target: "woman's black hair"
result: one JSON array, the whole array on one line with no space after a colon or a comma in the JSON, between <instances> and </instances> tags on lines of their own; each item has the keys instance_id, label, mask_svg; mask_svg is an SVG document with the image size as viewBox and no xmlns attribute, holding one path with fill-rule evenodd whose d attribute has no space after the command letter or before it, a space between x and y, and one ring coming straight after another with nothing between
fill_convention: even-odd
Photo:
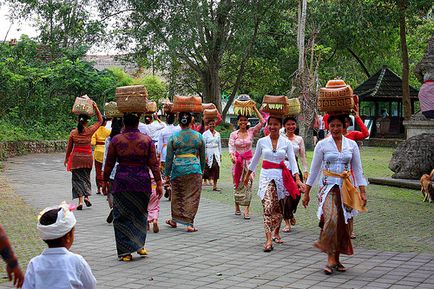
<instances>
[{"instance_id":1,"label":"woman's black hair","mask_svg":"<svg viewBox=\"0 0 434 289\"><path fill-rule=\"evenodd\" d=\"M123 126L123 123L122 118L118 118L116 117L112 119L111 130L110 137L111 139L115 136L120 133Z\"/></svg>"},{"instance_id":2,"label":"woman's black hair","mask_svg":"<svg viewBox=\"0 0 434 289\"><path fill-rule=\"evenodd\" d=\"M88 122L89 118L89 116L84 114L80 114L78 117L78 120L77 129L80 135L82 133L84 129L84 125Z\"/></svg>"},{"instance_id":3,"label":"woman's black hair","mask_svg":"<svg viewBox=\"0 0 434 289\"><path fill-rule=\"evenodd\" d=\"M186 127L192 122L192 114L188 112L180 112L178 117L178 121L181 126Z\"/></svg>"},{"instance_id":4,"label":"woman's black hair","mask_svg":"<svg viewBox=\"0 0 434 289\"><path fill-rule=\"evenodd\" d=\"M267 125L269 125L270 118L271 120L272 118L276 120L282 125L282 118L280 117L270 115L267 121Z\"/></svg>"},{"instance_id":5,"label":"woman's black hair","mask_svg":"<svg viewBox=\"0 0 434 289\"><path fill-rule=\"evenodd\" d=\"M295 117L289 116L287 117L285 117L283 121L283 125L284 125L290 120L295 121L293 122L297 123L297 119Z\"/></svg>"},{"instance_id":6,"label":"woman's black hair","mask_svg":"<svg viewBox=\"0 0 434 289\"><path fill-rule=\"evenodd\" d=\"M329 124L334 120L338 120L342 123L344 128L345 128L345 119L350 116L348 114L342 115L344 114L340 114L338 115L330 115L328 118L327 123Z\"/></svg>"},{"instance_id":7,"label":"woman's black hair","mask_svg":"<svg viewBox=\"0 0 434 289\"><path fill-rule=\"evenodd\" d=\"M169 124L173 124L175 121L175 114L171 113L167 113L169 114L166 114L166 123Z\"/></svg>"},{"instance_id":8,"label":"woman's black hair","mask_svg":"<svg viewBox=\"0 0 434 289\"><path fill-rule=\"evenodd\" d=\"M249 116L242 115L240 113L237 117L237 121L238 120L242 117L243 117L247 118L248 121L248 117Z\"/></svg>"},{"instance_id":9,"label":"woman's black hair","mask_svg":"<svg viewBox=\"0 0 434 289\"><path fill-rule=\"evenodd\" d=\"M345 118L345 120L349 122L349 126L353 126L353 122L352 118L348 115L346 115Z\"/></svg>"},{"instance_id":10,"label":"woman's black hair","mask_svg":"<svg viewBox=\"0 0 434 289\"><path fill-rule=\"evenodd\" d=\"M152 115L146 115L144 116L145 124L149 124L152 123L152 119L153 119Z\"/></svg>"},{"instance_id":11,"label":"woman's black hair","mask_svg":"<svg viewBox=\"0 0 434 289\"><path fill-rule=\"evenodd\" d=\"M123 118L123 122L125 127L133 128L137 128L139 123L140 118L140 114L136 113L125 113Z\"/></svg>"}]
</instances>

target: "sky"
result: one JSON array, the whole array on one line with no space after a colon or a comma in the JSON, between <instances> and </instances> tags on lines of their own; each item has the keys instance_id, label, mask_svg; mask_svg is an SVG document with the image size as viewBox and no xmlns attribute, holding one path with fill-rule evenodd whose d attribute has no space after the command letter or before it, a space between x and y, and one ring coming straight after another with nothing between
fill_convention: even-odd
<instances>
[{"instance_id":1,"label":"sky","mask_svg":"<svg viewBox=\"0 0 434 289\"><path fill-rule=\"evenodd\" d=\"M31 37L35 37L37 34L36 30L28 23L18 23L16 20L14 24L8 17L8 8L6 5L0 6L0 41L5 40L6 34L10 26L11 28L8 35L6 41L14 38L19 39L22 34L26 34Z\"/></svg>"}]
</instances>

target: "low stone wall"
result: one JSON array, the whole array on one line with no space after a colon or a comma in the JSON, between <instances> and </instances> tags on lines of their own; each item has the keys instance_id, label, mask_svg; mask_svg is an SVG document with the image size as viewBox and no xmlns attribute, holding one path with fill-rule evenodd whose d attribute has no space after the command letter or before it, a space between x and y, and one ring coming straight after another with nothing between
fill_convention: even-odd
<instances>
[{"instance_id":1,"label":"low stone wall","mask_svg":"<svg viewBox=\"0 0 434 289\"><path fill-rule=\"evenodd\" d=\"M0 142L0 160L4 160L11 157L27 154L36 153L46 153L61 152L66 150L67 141L61 140L55 141L18 141Z\"/></svg>"}]
</instances>

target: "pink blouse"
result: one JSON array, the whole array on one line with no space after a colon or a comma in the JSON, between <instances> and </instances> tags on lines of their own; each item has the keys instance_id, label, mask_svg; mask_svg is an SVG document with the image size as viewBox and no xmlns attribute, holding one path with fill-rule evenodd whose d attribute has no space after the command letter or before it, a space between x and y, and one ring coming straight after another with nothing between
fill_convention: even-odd
<instances>
[{"instance_id":1,"label":"pink blouse","mask_svg":"<svg viewBox=\"0 0 434 289\"><path fill-rule=\"evenodd\" d=\"M229 143L229 152L234 155L236 151L237 152L241 154L252 149L252 146L254 137L258 135L264 123L260 121L257 125L247 130L247 135L249 135L245 138L242 138L238 137L238 134L239 130L235 131L230 134Z\"/></svg>"}]
</instances>

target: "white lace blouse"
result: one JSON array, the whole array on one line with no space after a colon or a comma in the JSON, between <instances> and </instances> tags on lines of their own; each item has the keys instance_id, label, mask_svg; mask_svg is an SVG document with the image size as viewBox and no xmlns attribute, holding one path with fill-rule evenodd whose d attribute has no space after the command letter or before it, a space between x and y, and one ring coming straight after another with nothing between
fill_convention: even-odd
<instances>
[{"instance_id":1,"label":"white lace blouse","mask_svg":"<svg viewBox=\"0 0 434 289\"><path fill-rule=\"evenodd\" d=\"M206 156L208 160L207 165L208 163L208 167L211 167L214 159L215 158L218 165L221 166L221 162L220 157L222 153L221 140L220 133L216 131L214 131L214 136L210 130L208 130L203 133L203 137L205 144L205 150Z\"/></svg>"},{"instance_id":2,"label":"white lace blouse","mask_svg":"<svg viewBox=\"0 0 434 289\"><path fill-rule=\"evenodd\" d=\"M299 173L292 144L287 138L280 136L279 137L276 150L273 151L271 138L268 136L258 140L255 152L250 165L249 170L254 172L258 164L261 157L262 156L264 160L278 164L287 159L290 165L288 168L292 173L294 175ZM265 169L261 168L258 195L263 200L268 185L270 181L274 180L276 184L278 199L282 199L289 195L283 184L282 174L282 170L278 169Z\"/></svg>"},{"instance_id":3,"label":"white lace blouse","mask_svg":"<svg viewBox=\"0 0 434 289\"><path fill-rule=\"evenodd\" d=\"M352 170L353 177L351 178L355 187L362 186L366 186L367 182L363 176L363 171L361 162L359 149L356 142L345 137L342 138L342 150L338 151L336 144L332 137L328 137L318 142L315 148L309 176L306 184L312 187L318 177L321 176L320 183L320 188L319 195L320 203L317 214L319 219L322 214L322 207L328 193L333 186L337 185L342 189L342 179L333 177L324 176L322 172L326 170L337 173L341 173L344 171L348 171ZM355 210L348 211L343 205L345 220L346 221L359 213Z\"/></svg>"},{"instance_id":4,"label":"white lace blouse","mask_svg":"<svg viewBox=\"0 0 434 289\"><path fill-rule=\"evenodd\" d=\"M160 155L160 162L165 162L167 153L167 146L169 138L175 133L181 130L181 129L178 125L176 126L172 124L168 125L162 129L158 139L158 143L157 148L158 148L158 152Z\"/></svg>"}]
</instances>

